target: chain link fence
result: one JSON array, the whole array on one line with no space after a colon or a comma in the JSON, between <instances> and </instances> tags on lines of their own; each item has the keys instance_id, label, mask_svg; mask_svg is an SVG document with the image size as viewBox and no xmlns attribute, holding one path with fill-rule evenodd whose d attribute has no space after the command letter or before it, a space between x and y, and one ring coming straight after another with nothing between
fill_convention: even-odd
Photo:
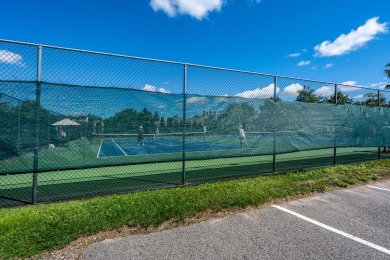
<instances>
[{"instance_id":1,"label":"chain link fence","mask_svg":"<svg viewBox=\"0 0 390 260\"><path fill-rule=\"evenodd\" d=\"M139 190L163 188L235 177L268 174L284 171L369 160L388 157L387 150L390 145L390 128L389 91L235 70L70 49L0 40L0 207L74 199Z\"/></svg>"}]
</instances>

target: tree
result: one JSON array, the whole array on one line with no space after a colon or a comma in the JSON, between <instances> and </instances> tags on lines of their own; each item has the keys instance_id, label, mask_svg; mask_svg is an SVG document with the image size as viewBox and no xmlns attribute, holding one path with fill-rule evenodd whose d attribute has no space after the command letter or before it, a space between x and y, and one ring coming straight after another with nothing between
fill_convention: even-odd
<instances>
[{"instance_id":1,"label":"tree","mask_svg":"<svg viewBox=\"0 0 390 260\"><path fill-rule=\"evenodd\" d=\"M156 110L153 115L153 119L154 123L155 121L159 121L160 119L160 118L159 114Z\"/></svg>"},{"instance_id":2,"label":"tree","mask_svg":"<svg viewBox=\"0 0 390 260\"><path fill-rule=\"evenodd\" d=\"M272 97L268 98L270 100L279 101L283 100L278 96L274 97L276 98Z\"/></svg>"},{"instance_id":3,"label":"tree","mask_svg":"<svg viewBox=\"0 0 390 260\"><path fill-rule=\"evenodd\" d=\"M313 103L319 103L321 102L323 98L314 94L314 90L308 89L303 89L298 91L298 95L296 101L302 102Z\"/></svg>"},{"instance_id":4,"label":"tree","mask_svg":"<svg viewBox=\"0 0 390 260\"><path fill-rule=\"evenodd\" d=\"M352 98L351 97L350 99L348 95L344 95L341 91L338 91L337 94L337 104L343 105L348 104L352 104L353 102ZM335 102L335 95L333 95L329 97L325 100L325 103L334 104Z\"/></svg>"},{"instance_id":5,"label":"tree","mask_svg":"<svg viewBox=\"0 0 390 260\"><path fill-rule=\"evenodd\" d=\"M385 69L385 73L388 79L389 77L390 79L390 63L389 63L385 66L388 68ZM384 88L389 89L390 89L390 84L387 84L389 85L385 85L387 86Z\"/></svg>"},{"instance_id":6,"label":"tree","mask_svg":"<svg viewBox=\"0 0 390 260\"><path fill-rule=\"evenodd\" d=\"M378 94L372 93L367 93L362 96L367 100L363 101L359 101L353 103L356 105L360 105L373 107L377 107L378 105ZM386 98L381 94L379 95L380 101L380 106L386 106Z\"/></svg>"},{"instance_id":7,"label":"tree","mask_svg":"<svg viewBox=\"0 0 390 260\"><path fill-rule=\"evenodd\" d=\"M226 115L226 124L232 126L236 126L237 128L239 124L243 125L246 129L246 125L252 123L255 117L255 109L250 105L246 103L235 103L229 105L224 112Z\"/></svg>"},{"instance_id":8,"label":"tree","mask_svg":"<svg viewBox=\"0 0 390 260\"><path fill-rule=\"evenodd\" d=\"M107 119L106 123L112 133L127 133L133 131L135 132L138 127L139 127L138 116L138 112L135 110L130 108L122 111ZM91 122L99 120L98 118L94 118L90 116Z\"/></svg>"},{"instance_id":9,"label":"tree","mask_svg":"<svg viewBox=\"0 0 390 260\"><path fill-rule=\"evenodd\" d=\"M153 117L152 112L150 112L145 106L142 111L138 113L138 119L140 123L141 124L142 124L146 133L148 133L152 132L152 123Z\"/></svg>"}]
</instances>

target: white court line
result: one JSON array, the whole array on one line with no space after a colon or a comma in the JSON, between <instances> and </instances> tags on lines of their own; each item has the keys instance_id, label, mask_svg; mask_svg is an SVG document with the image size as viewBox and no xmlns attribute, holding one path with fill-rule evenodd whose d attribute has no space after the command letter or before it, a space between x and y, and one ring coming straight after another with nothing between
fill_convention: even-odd
<instances>
[{"instance_id":1,"label":"white court line","mask_svg":"<svg viewBox=\"0 0 390 260\"><path fill-rule=\"evenodd\" d=\"M381 190L390 191L390 189L387 189L373 186L366 186L368 187Z\"/></svg>"},{"instance_id":2,"label":"white court line","mask_svg":"<svg viewBox=\"0 0 390 260\"><path fill-rule=\"evenodd\" d=\"M277 205L271 205L274 207L278 209L288 213L304 220L316 225L333 232L348 238L365 245L390 255L390 250L380 246L374 244L362 239L339 230L331 227L319 222L304 216L292 211Z\"/></svg>"},{"instance_id":3,"label":"white court line","mask_svg":"<svg viewBox=\"0 0 390 260\"><path fill-rule=\"evenodd\" d=\"M128 154L116 143L114 139L112 139L112 140L117 147L126 155L124 156L128 156Z\"/></svg>"},{"instance_id":4,"label":"white court line","mask_svg":"<svg viewBox=\"0 0 390 260\"><path fill-rule=\"evenodd\" d=\"M98 151L97 158L101 158L99 157L102 145L103 140L102 139L101 144Z\"/></svg>"}]
</instances>

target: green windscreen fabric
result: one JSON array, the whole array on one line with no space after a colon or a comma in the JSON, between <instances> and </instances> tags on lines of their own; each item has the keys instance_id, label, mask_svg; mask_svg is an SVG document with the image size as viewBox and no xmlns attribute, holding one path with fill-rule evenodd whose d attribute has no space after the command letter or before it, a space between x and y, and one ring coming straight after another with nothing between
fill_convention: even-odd
<instances>
[{"instance_id":1,"label":"green windscreen fabric","mask_svg":"<svg viewBox=\"0 0 390 260\"><path fill-rule=\"evenodd\" d=\"M39 147L38 170L54 170L101 166L173 161L182 161L184 151L188 160L266 155L336 147L367 147L390 146L389 109L348 105L316 104L291 101L275 101L268 99L256 99L228 96L185 95L154 91L106 87L81 86L45 83L41 84L38 133L37 140L36 84L27 82L0 82L0 110L2 123L0 127L0 173L31 172L33 168L33 149Z\"/></svg>"},{"instance_id":2,"label":"green windscreen fabric","mask_svg":"<svg viewBox=\"0 0 390 260\"><path fill-rule=\"evenodd\" d=\"M277 140L277 147L276 152L281 153L295 151L336 147L368 147L385 146L389 145L388 133L390 128L388 122L390 122L389 114L390 112L388 108L368 107L362 107L351 105L339 105L292 102L280 102L266 101L258 121L263 122L269 131L275 131Z\"/></svg>"},{"instance_id":3,"label":"green windscreen fabric","mask_svg":"<svg viewBox=\"0 0 390 260\"><path fill-rule=\"evenodd\" d=\"M12 97L4 94L0 94L0 116L1 120L0 129L0 159L6 157L10 153L19 154L21 147L20 148L21 128L20 122L21 116L21 100Z\"/></svg>"}]
</instances>

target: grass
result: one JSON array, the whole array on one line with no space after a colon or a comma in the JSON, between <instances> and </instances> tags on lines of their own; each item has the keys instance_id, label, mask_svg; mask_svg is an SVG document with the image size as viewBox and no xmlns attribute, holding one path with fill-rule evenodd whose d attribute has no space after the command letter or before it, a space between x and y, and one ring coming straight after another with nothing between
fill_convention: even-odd
<instances>
[{"instance_id":1,"label":"grass","mask_svg":"<svg viewBox=\"0 0 390 260\"><path fill-rule=\"evenodd\" d=\"M80 237L94 234L101 231L118 229L125 225L132 227L141 227L146 229L158 226L167 221L182 223L186 218L201 217L204 212L216 212L241 209L250 206L256 206L287 198L318 192L328 191L336 187L344 187L390 176L390 160L376 161L353 165L345 165L306 171L301 171L269 176L262 176L169 189L138 192L124 195L117 195L63 203L30 206L0 210L0 258L25 258L48 251L61 248Z\"/></svg>"}]
</instances>

